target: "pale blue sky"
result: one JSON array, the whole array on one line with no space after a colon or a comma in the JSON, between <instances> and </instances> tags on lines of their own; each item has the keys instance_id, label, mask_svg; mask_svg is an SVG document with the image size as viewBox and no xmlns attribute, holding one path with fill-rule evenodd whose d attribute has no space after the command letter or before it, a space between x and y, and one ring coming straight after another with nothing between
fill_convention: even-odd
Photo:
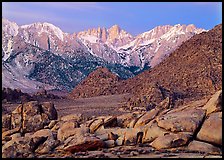
<instances>
[{"instance_id":1,"label":"pale blue sky","mask_svg":"<svg viewBox=\"0 0 224 160\"><path fill-rule=\"evenodd\" d=\"M49 22L59 27L65 32L71 33L97 27L104 27L108 28L115 24L117 24L123 29L134 35L147 31L159 25L164 25L168 24L172 25L179 24L194 24L198 27L206 29L211 29L216 25L222 23L222 2L2 2L2 13L3 17L15 22L19 25L28 24L36 22Z\"/></svg>"}]
</instances>

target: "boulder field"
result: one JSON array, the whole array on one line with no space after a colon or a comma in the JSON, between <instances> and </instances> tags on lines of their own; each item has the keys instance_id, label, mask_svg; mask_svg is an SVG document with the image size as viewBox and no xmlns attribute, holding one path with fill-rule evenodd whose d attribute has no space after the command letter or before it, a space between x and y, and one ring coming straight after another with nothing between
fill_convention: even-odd
<instances>
[{"instance_id":1,"label":"boulder field","mask_svg":"<svg viewBox=\"0 0 224 160\"><path fill-rule=\"evenodd\" d=\"M32 101L21 104L11 113L2 114L2 158L9 158L60 157L69 158L67 157L90 158L105 158L122 157L122 155L126 155L133 157L151 153L159 154L170 153L200 153L206 155L222 155L222 91L220 90L210 97L210 98L191 102L185 105L176 108L172 108L166 103L160 103L162 104L148 111L139 111L127 113L119 116L100 116L86 120L81 114L74 114L58 117L56 109L52 102L45 102L41 103L37 101Z\"/></svg>"}]
</instances>

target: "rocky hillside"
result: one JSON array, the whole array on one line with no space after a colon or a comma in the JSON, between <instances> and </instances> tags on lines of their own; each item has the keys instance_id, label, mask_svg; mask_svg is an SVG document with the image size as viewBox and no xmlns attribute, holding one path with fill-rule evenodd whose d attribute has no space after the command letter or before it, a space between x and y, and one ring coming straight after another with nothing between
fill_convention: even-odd
<instances>
[{"instance_id":1,"label":"rocky hillside","mask_svg":"<svg viewBox=\"0 0 224 160\"><path fill-rule=\"evenodd\" d=\"M174 109L170 109L168 103L164 102L147 112L134 112L123 114L119 116L95 116L87 120L80 114L70 114L59 118L56 108L52 102L47 102L39 103L36 101L31 101L20 105L11 113L7 113L2 116L2 158L83 158L115 158L136 157L140 156L145 158L160 157L189 158L196 157L200 158L211 157L222 157L222 91L220 90L207 99L200 99Z\"/></svg>"},{"instance_id":2,"label":"rocky hillside","mask_svg":"<svg viewBox=\"0 0 224 160\"><path fill-rule=\"evenodd\" d=\"M98 68L87 76L81 83L76 86L76 89L71 92L70 96L71 98L75 98L82 97L82 98L89 97L93 97L96 95L109 95L115 93L117 93L117 89L116 91L115 88L117 84L120 80L120 78L108 70L107 68L100 67Z\"/></svg>"},{"instance_id":3,"label":"rocky hillside","mask_svg":"<svg viewBox=\"0 0 224 160\"><path fill-rule=\"evenodd\" d=\"M184 43L167 58L157 66L150 70L144 72L131 79L127 80L127 86L132 86L132 91L135 95L131 103L133 103L139 98L144 101L144 96L148 96L146 94L150 88L148 84L153 83L161 87L169 90L175 93L175 98L179 99L190 100L194 100L211 95L221 88L222 84L222 25L220 24L215 27L211 30L206 33L203 33L196 35Z\"/></svg>"},{"instance_id":4,"label":"rocky hillside","mask_svg":"<svg viewBox=\"0 0 224 160\"><path fill-rule=\"evenodd\" d=\"M195 100L208 96L214 93L221 88L222 82L221 72L222 66L222 25L219 25L206 33L205 32L194 36L183 44L161 63L150 70L145 71L142 73L134 77L124 81L120 81L115 85L110 86L108 90L102 89L107 94L110 89L111 94L116 93L132 93L134 94L133 98L129 99L127 105L133 107L141 106L145 108L149 105L153 105L158 104L162 100L168 97L173 105L176 103L182 103L182 100L186 101ZM81 90L75 88L72 93L78 94ZM98 92L92 96L98 96L98 93L103 93L99 91ZM103 86L98 85L99 90ZM94 82L94 79L90 80ZM88 87L91 88L91 85Z\"/></svg>"}]
</instances>

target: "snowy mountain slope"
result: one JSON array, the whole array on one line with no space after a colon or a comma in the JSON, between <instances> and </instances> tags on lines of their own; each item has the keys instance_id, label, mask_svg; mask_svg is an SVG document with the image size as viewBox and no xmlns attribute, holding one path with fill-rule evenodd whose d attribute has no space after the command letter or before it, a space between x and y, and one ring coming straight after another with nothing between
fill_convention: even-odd
<instances>
[{"instance_id":1,"label":"snowy mountain slope","mask_svg":"<svg viewBox=\"0 0 224 160\"><path fill-rule=\"evenodd\" d=\"M66 90L70 90L98 66L103 66L108 68L114 73L125 79L131 77L147 68L157 65L182 43L194 35L206 30L196 28L194 25L181 25L179 24L174 26L168 25L156 27L135 37L121 28L117 24L108 29L99 27L95 29L91 29L73 34L64 33L61 29L49 23L35 23L27 25L19 26L17 24L6 19L2 19L2 57L3 69L2 73L3 81L3 85L14 88L19 87L36 89L40 86L46 84L46 88L54 88Z\"/></svg>"},{"instance_id":2,"label":"snowy mountain slope","mask_svg":"<svg viewBox=\"0 0 224 160\"><path fill-rule=\"evenodd\" d=\"M6 39L3 44L3 48L6 57L3 60L7 59L7 56L11 50L10 48L13 44L13 40L9 35L17 36L20 41L24 41L35 46L51 51L56 54L67 54L71 56L76 51L84 48L94 56L100 57L109 62L121 64L127 66L136 66L143 67L146 63L153 67L159 63L182 43L194 35L206 30L196 28L193 24L187 25L182 25L178 24L173 26L169 25L160 26L153 28L153 29L138 35L134 37L129 33L123 30L117 25L115 25L108 29L99 27L72 34L64 33L57 27L48 23L35 23L28 25L19 26L14 23L4 19L3 23L5 27L3 27L3 33L8 33L2 36Z\"/></svg>"},{"instance_id":3,"label":"snowy mountain slope","mask_svg":"<svg viewBox=\"0 0 224 160\"><path fill-rule=\"evenodd\" d=\"M97 28L90 29L87 31L83 31L78 33L77 36L82 42L84 44L89 48L90 52L94 55L104 59L109 62L116 63L122 63L122 58L117 54L116 50L118 46L121 46L130 42L134 39L132 35L125 31L121 29L118 25L115 25L108 29L99 27Z\"/></svg>"},{"instance_id":4,"label":"snowy mountain slope","mask_svg":"<svg viewBox=\"0 0 224 160\"><path fill-rule=\"evenodd\" d=\"M3 86L1 87L15 88L13 89L20 88L23 92L30 93L34 92L36 91L44 86L45 89L48 90L54 89L55 87L48 84L42 83L35 80L31 80L26 77L26 75L21 74L23 69L19 68L15 68L15 67L8 64L3 63L2 66L2 78Z\"/></svg>"},{"instance_id":5,"label":"snowy mountain slope","mask_svg":"<svg viewBox=\"0 0 224 160\"><path fill-rule=\"evenodd\" d=\"M2 55L2 59L5 60L10 56L10 53L12 49L13 41L13 37L17 35L18 33L19 26L17 24L6 19L2 19L2 53L5 53Z\"/></svg>"},{"instance_id":6,"label":"snowy mountain slope","mask_svg":"<svg viewBox=\"0 0 224 160\"><path fill-rule=\"evenodd\" d=\"M126 68L120 65L108 63L104 60L93 56L89 53L83 50L78 53L74 53L72 57L63 56L57 55L49 51L32 45L25 42L20 42L13 45L12 51L10 56L7 60L3 61L2 80L2 87L16 88L20 88L23 92L34 92L40 88L51 89L57 89L67 91L71 90L82 80L90 73L99 66L103 66L109 68L113 72L117 74L122 78L127 78L132 77L135 75Z\"/></svg>"},{"instance_id":7,"label":"snowy mountain slope","mask_svg":"<svg viewBox=\"0 0 224 160\"><path fill-rule=\"evenodd\" d=\"M119 54L126 55L126 57L131 56L127 59L131 60L124 62L128 65L134 65L143 67L147 62L151 67L153 67L158 64L173 51L185 41L192 37L193 35L198 34L206 30L196 28L193 24L187 26L178 24L173 26L168 25L164 26L159 26L147 32L145 32L137 36L135 40L124 46L119 47L118 52Z\"/></svg>"}]
</instances>

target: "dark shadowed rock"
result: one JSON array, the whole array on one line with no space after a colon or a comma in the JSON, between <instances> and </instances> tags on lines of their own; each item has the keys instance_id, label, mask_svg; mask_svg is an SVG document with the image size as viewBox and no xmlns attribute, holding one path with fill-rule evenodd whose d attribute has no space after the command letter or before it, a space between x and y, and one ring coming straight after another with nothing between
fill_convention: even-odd
<instances>
[{"instance_id":1,"label":"dark shadowed rock","mask_svg":"<svg viewBox=\"0 0 224 160\"><path fill-rule=\"evenodd\" d=\"M3 88L2 91L2 100L4 99L8 102L26 102L31 99L31 96L29 94L21 92L21 90L19 89Z\"/></svg>"},{"instance_id":2,"label":"dark shadowed rock","mask_svg":"<svg viewBox=\"0 0 224 160\"><path fill-rule=\"evenodd\" d=\"M7 114L3 115L2 116L2 128L7 128L9 131L11 128L11 115Z\"/></svg>"},{"instance_id":3,"label":"dark shadowed rock","mask_svg":"<svg viewBox=\"0 0 224 160\"><path fill-rule=\"evenodd\" d=\"M121 115L117 117L118 126L122 128L124 128L128 126L133 119L137 118L140 114L141 113L135 112L131 113L128 113Z\"/></svg>"},{"instance_id":4,"label":"dark shadowed rock","mask_svg":"<svg viewBox=\"0 0 224 160\"><path fill-rule=\"evenodd\" d=\"M108 140L116 140L118 137L119 136L113 133L111 131L108 135Z\"/></svg>"},{"instance_id":5,"label":"dark shadowed rock","mask_svg":"<svg viewBox=\"0 0 224 160\"><path fill-rule=\"evenodd\" d=\"M111 116L104 119L104 128L115 127L117 127L118 126L117 121L117 117L115 116Z\"/></svg>"},{"instance_id":6,"label":"dark shadowed rock","mask_svg":"<svg viewBox=\"0 0 224 160\"><path fill-rule=\"evenodd\" d=\"M7 143L2 146L2 158L22 158L27 157L30 152L31 154L31 146L29 145L30 141L30 138L19 137L7 142Z\"/></svg>"},{"instance_id":7,"label":"dark shadowed rock","mask_svg":"<svg viewBox=\"0 0 224 160\"><path fill-rule=\"evenodd\" d=\"M43 102L42 105L42 109L43 113L47 114L49 120L56 120L58 117L57 112L55 108L53 103L51 102Z\"/></svg>"}]
</instances>

